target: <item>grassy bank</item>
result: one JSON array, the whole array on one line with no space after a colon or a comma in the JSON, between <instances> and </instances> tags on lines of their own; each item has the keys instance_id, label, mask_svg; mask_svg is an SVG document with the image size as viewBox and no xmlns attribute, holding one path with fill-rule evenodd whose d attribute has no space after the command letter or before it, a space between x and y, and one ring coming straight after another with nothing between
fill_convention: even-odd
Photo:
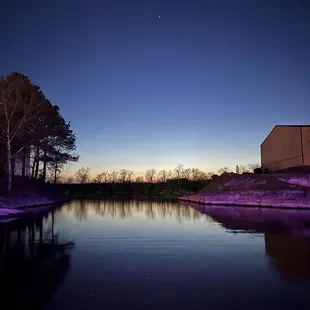
<instances>
[{"instance_id":1,"label":"grassy bank","mask_svg":"<svg viewBox=\"0 0 310 310\"><path fill-rule=\"evenodd\" d=\"M21 177L13 177L13 187L12 191L7 191L2 189L0 193L0 207L3 213L3 209L23 209L35 206L42 206L52 204L56 202L64 201L67 198L65 194L65 190L63 186L56 186L49 184L45 184L36 180L31 180Z\"/></svg>"},{"instance_id":2,"label":"grassy bank","mask_svg":"<svg viewBox=\"0 0 310 310\"><path fill-rule=\"evenodd\" d=\"M180 179L176 180L170 180L164 183L140 183L136 182L126 183L104 183L100 184L96 183L78 184L72 184L58 185L65 189L66 193L69 197L109 197L125 195L130 196L160 197L165 198L177 198L181 196L199 191L207 185L210 182L206 180L200 181L190 181L186 179Z\"/></svg>"}]
</instances>

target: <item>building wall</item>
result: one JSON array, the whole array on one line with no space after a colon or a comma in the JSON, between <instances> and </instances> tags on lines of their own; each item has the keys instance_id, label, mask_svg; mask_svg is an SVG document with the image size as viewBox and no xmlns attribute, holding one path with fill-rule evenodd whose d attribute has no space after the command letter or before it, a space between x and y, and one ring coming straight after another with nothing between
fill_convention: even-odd
<instances>
[{"instance_id":1,"label":"building wall","mask_svg":"<svg viewBox=\"0 0 310 310\"><path fill-rule=\"evenodd\" d=\"M267 168L272 171L294 167L302 165L302 154L301 131L301 127L291 127L275 127L273 130L262 144L261 147L261 162L263 168Z\"/></svg>"},{"instance_id":2,"label":"building wall","mask_svg":"<svg viewBox=\"0 0 310 310\"><path fill-rule=\"evenodd\" d=\"M310 166L310 127L302 127L302 131L303 145L304 163L306 166Z\"/></svg>"}]
</instances>

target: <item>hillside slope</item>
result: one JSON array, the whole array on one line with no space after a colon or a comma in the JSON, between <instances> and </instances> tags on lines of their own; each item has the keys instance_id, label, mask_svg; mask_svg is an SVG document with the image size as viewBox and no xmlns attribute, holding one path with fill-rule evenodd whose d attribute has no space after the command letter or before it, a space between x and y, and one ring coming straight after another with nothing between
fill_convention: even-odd
<instances>
[{"instance_id":1,"label":"hillside slope","mask_svg":"<svg viewBox=\"0 0 310 310\"><path fill-rule=\"evenodd\" d=\"M234 174L228 174L220 177L198 192L194 194L182 196L180 200L190 201L202 204L221 205L263 206L266 207L281 207L304 208L310 208L310 178L308 174L301 174L297 175L289 174L264 174L260 175L252 174L246 174L242 175Z\"/></svg>"}]
</instances>

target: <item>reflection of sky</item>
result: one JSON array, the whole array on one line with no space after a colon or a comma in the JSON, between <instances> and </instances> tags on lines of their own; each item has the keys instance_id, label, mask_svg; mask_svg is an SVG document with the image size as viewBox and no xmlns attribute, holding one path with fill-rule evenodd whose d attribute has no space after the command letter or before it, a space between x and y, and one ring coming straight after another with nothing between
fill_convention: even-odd
<instances>
[{"instance_id":1,"label":"reflection of sky","mask_svg":"<svg viewBox=\"0 0 310 310\"><path fill-rule=\"evenodd\" d=\"M56 229L64 229L75 242L76 246L71 255L71 271L60 291L55 297L49 309L62 308L84 306L88 309L98 309L98 305L103 305L108 309L165 309L169 306L173 309L204 309L206 304L212 309L234 309L271 309L298 306L298 301L310 301L307 293L310 286L297 282L283 281L275 272L266 256L263 234L235 234L210 218L194 209L179 203L125 202L105 202L87 201L83 204L79 201L72 201L64 206L57 214L55 219Z\"/></svg>"},{"instance_id":2,"label":"reflection of sky","mask_svg":"<svg viewBox=\"0 0 310 310\"><path fill-rule=\"evenodd\" d=\"M177 250L185 249L195 252L199 251L205 252L205 245L216 249L216 255L224 255L228 252L231 257L239 258L238 262L244 262L250 259L258 259L252 256L253 253L263 253L264 241L261 236L244 234L234 235L219 224L206 215L200 213L196 210L179 203L135 202L118 202L90 201L82 202L77 200L69 203L62 211L61 220L65 222L66 227L78 238L82 238L85 242L78 247L81 251L86 253L92 250L87 247L91 244L101 242L112 249L127 249L129 244L135 248L135 243L141 243L146 250L153 252L164 251L167 247ZM251 251L239 257L245 244L251 245ZM97 245L93 250L97 251L101 246Z\"/></svg>"},{"instance_id":3,"label":"reflection of sky","mask_svg":"<svg viewBox=\"0 0 310 310\"><path fill-rule=\"evenodd\" d=\"M139 235L139 233L143 228L143 235L151 236L156 230L156 234L163 236L167 233L175 233L179 235L184 239L190 238L187 232L191 232L195 237L204 239L207 234L209 237L209 241L220 239L232 239L231 231L222 228L222 226L207 215L201 213L197 210L189 207L181 203L157 202L143 202L133 201L129 202L113 201L82 201L76 200L71 202L62 209L60 220L64 222L78 233L81 233L81 227L87 229L88 232L96 234L98 229L108 229L116 234L120 234L128 232L134 232ZM237 244L239 238L243 239L241 243L248 242L252 243L261 242L260 238L255 237L255 235L235 236L233 238Z\"/></svg>"}]
</instances>

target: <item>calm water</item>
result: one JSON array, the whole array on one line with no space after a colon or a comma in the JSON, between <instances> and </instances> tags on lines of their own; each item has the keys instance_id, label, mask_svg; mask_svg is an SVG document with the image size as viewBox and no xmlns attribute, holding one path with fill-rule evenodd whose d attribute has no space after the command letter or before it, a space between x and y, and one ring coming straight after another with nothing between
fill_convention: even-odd
<instances>
[{"instance_id":1,"label":"calm water","mask_svg":"<svg viewBox=\"0 0 310 310\"><path fill-rule=\"evenodd\" d=\"M66 204L43 217L1 225L0 241L1 249L1 287L0 296L4 309L86 309L281 309L308 309L310 305L310 232L310 212L282 211L221 207L196 207L186 204L166 202L118 201L82 201L76 200Z\"/></svg>"}]
</instances>

